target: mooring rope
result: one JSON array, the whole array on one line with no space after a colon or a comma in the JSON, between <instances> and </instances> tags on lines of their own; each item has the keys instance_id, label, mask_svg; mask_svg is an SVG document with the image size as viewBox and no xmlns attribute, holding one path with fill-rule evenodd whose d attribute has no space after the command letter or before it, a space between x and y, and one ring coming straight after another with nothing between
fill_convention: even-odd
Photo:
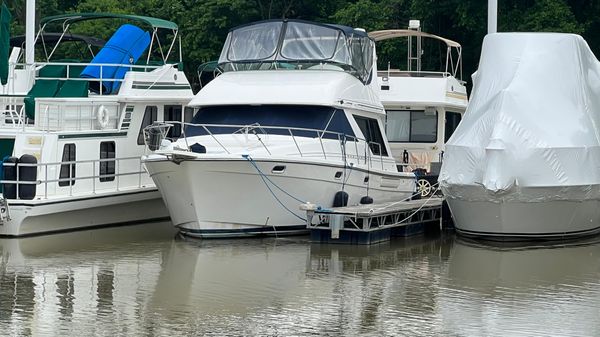
<instances>
[{"instance_id":1,"label":"mooring rope","mask_svg":"<svg viewBox=\"0 0 600 337\"><path fill-rule=\"evenodd\" d=\"M269 182L275 187L291 198L299 202L304 204L306 202L292 195L279 186L274 182L270 178L264 174L249 155L242 155L242 157L249 161L252 166L256 169L263 182L272 195L275 199L284 209L297 218L303 221L306 221L306 219L301 217L288 208L277 196L270 186L269 187Z\"/></svg>"}]
</instances>

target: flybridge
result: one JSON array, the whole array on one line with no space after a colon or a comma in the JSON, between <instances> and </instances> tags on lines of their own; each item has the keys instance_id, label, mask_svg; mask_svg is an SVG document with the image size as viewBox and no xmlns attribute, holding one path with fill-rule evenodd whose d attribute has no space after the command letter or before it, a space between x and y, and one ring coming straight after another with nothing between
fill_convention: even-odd
<instances>
[{"instance_id":1,"label":"flybridge","mask_svg":"<svg viewBox=\"0 0 600 337\"><path fill-rule=\"evenodd\" d=\"M232 29L228 35L219 59L219 65L224 71L251 70L302 69L321 69L345 71L353 75L365 83L370 80L374 53L374 42L364 31L344 26L293 20L269 20L242 26Z\"/></svg>"}]
</instances>

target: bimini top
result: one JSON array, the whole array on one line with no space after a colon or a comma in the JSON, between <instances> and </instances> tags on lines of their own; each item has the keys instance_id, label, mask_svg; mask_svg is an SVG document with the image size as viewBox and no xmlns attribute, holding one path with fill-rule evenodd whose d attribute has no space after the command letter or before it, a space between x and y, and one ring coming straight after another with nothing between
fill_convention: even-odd
<instances>
[{"instance_id":1,"label":"bimini top","mask_svg":"<svg viewBox=\"0 0 600 337\"><path fill-rule=\"evenodd\" d=\"M338 25L316 23L297 20L267 20L240 26L231 30L228 35L219 59L219 65L224 71L247 70L300 69L328 69L343 70L357 77L364 83L368 82L373 65L374 42L364 31Z\"/></svg>"},{"instance_id":2,"label":"bimini top","mask_svg":"<svg viewBox=\"0 0 600 337\"><path fill-rule=\"evenodd\" d=\"M415 36L416 37L425 37L439 40L445 43L449 47L453 47L460 48L461 46L458 42L448 39L432 34L427 33L413 30L399 29L391 29L393 30L388 30L374 31L367 34L376 41L381 41L401 37Z\"/></svg>"},{"instance_id":3,"label":"bimini top","mask_svg":"<svg viewBox=\"0 0 600 337\"><path fill-rule=\"evenodd\" d=\"M45 17L40 22L40 27L50 23L60 22L64 25L82 21L98 19L124 19L143 22L155 28L160 28L178 30L178 26L173 22L157 18L142 16L125 14L105 13L70 13L72 14L67 14Z\"/></svg>"},{"instance_id":4,"label":"bimini top","mask_svg":"<svg viewBox=\"0 0 600 337\"><path fill-rule=\"evenodd\" d=\"M97 47L103 47L106 42L102 39L88 36L73 34L68 33L63 35L62 33L43 33L40 38L46 43L54 44L58 42L70 41L83 42L89 45ZM25 35L18 35L10 38L10 47L22 47L25 42Z\"/></svg>"}]
</instances>

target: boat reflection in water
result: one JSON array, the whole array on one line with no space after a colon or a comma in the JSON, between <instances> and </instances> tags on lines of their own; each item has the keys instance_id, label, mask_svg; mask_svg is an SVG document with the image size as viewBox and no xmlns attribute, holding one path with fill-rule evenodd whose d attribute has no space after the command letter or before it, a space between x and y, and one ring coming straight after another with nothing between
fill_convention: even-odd
<instances>
[{"instance_id":1,"label":"boat reflection in water","mask_svg":"<svg viewBox=\"0 0 600 337\"><path fill-rule=\"evenodd\" d=\"M455 240L453 236L399 240L372 246L353 246L312 244L304 237L219 241L206 241L177 238L170 223L158 223L152 226L144 225L13 240L0 240L0 332L9 335L81 335L82 330L92 335L161 335L270 336L325 335L412 336L553 335L594 335L600 325L600 260L600 243L534 249L481 247Z\"/></svg>"},{"instance_id":2,"label":"boat reflection in water","mask_svg":"<svg viewBox=\"0 0 600 337\"><path fill-rule=\"evenodd\" d=\"M132 335L144 331L144 322L136 323L137 310L148 302L146 295L154 290L160 269L162 251L169 247L164 240L173 238L176 232L170 223L158 222L156 223L94 230L19 239L0 239L0 332L9 335L79 335L83 330L93 335L119 333L125 326Z\"/></svg>"},{"instance_id":3,"label":"boat reflection in water","mask_svg":"<svg viewBox=\"0 0 600 337\"><path fill-rule=\"evenodd\" d=\"M430 292L416 294L410 288L414 286L434 289L440 262L443 258L444 241L433 239L404 240L367 247L311 244L304 238L271 238L237 241L205 241L190 239L174 242L163 262L163 266L151 305L171 329L190 331L210 331L215 334L266 335L320 335L353 331L386 333L397 327L399 322L385 325L385 321L398 318L388 312L392 306L395 312L419 311ZM183 313L193 313L193 319ZM433 305L428 305L426 310L432 310Z\"/></svg>"},{"instance_id":4,"label":"boat reflection in water","mask_svg":"<svg viewBox=\"0 0 600 337\"><path fill-rule=\"evenodd\" d=\"M439 293L440 313L444 320L444 325L459 335L486 335L493 331L502 331L506 334L517 335L596 335L600 324L598 313L600 309L600 288L598 282L600 275L600 241L566 242L532 247L480 246L473 242L464 240L454 241L448 264L447 276L441 286L446 290Z\"/></svg>"}]
</instances>

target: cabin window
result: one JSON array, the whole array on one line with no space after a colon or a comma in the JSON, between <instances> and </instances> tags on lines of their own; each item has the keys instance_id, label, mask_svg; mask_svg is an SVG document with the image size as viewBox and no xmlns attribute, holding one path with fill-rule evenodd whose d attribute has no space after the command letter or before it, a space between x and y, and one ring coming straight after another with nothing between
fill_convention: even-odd
<instances>
[{"instance_id":1,"label":"cabin window","mask_svg":"<svg viewBox=\"0 0 600 337\"><path fill-rule=\"evenodd\" d=\"M164 121L182 122L182 105L165 105L164 110ZM172 127L169 130L166 137L172 139L176 139L181 137L182 132L181 123L174 123Z\"/></svg>"},{"instance_id":2,"label":"cabin window","mask_svg":"<svg viewBox=\"0 0 600 337\"><path fill-rule=\"evenodd\" d=\"M208 135L207 129L213 134L229 134L246 130L250 132L285 135L297 137L320 137L330 139L338 139L338 134L353 137L354 133L344 111L340 109L322 106L298 105L263 105L258 106L236 105L232 106L211 106L198 109L191 122L197 124L228 125L226 126L207 126L206 128L189 126L186 130L186 136ZM328 131L322 134L322 130Z\"/></svg>"},{"instance_id":3,"label":"cabin window","mask_svg":"<svg viewBox=\"0 0 600 337\"><path fill-rule=\"evenodd\" d=\"M156 121L158 116L158 112L157 106L146 106L145 111L140 129L138 136L137 143L139 145L144 145L144 136L143 132L144 128Z\"/></svg>"},{"instance_id":4,"label":"cabin window","mask_svg":"<svg viewBox=\"0 0 600 337\"><path fill-rule=\"evenodd\" d=\"M426 112L422 110L387 110L387 117L386 133L389 141L394 142L432 143L437 142L437 111L431 112Z\"/></svg>"},{"instance_id":5,"label":"cabin window","mask_svg":"<svg viewBox=\"0 0 600 337\"><path fill-rule=\"evenodd\" d=\"M379 125L377 120L372 118L368 118L354 115L353 116L357 123L365 138L369 144L371 150L374 155L380 155L387 156L387 151Z\"/></svg>"},{"instance_id":6,"label":"cabin window","mask_svg":"<svg viewBox=\"0 0 600 337\"><path fill-rule=\"evenodd\" d=\"M61 179L59 182L59 186L67 186L75 184L75 170L76 166L75 163L62 164L60 170L59 179ZM63 150L62 158L62 162L74 162L76 159L76 148L75 144L65 144ZM63 179L69 179L67 180L62 180Z\"/></svg>"},{"instance_id":7,"label":"cabin window","mask_svg":"<svg viewBox=\"0 0 600 337\"><path fill-rule=\"evenodd\" d=\"M445 142L447 142L458 126L461 120L462 116L460 113L454 112L446 112L445 129Z\"/></svg>"},{"instance_id":8,"label":"cabin window","mask_svg":"<svg viewBox=\"0 0 600 337\"><path fill-rule=\"evenodd\" d=\"M115 159L115 142L112 141L108 142L100 142L100 169L99 171L100 175L99 182L115 181L115 161L113 160L105 161L105 159Z\"/></svg>"}]
</instances>

